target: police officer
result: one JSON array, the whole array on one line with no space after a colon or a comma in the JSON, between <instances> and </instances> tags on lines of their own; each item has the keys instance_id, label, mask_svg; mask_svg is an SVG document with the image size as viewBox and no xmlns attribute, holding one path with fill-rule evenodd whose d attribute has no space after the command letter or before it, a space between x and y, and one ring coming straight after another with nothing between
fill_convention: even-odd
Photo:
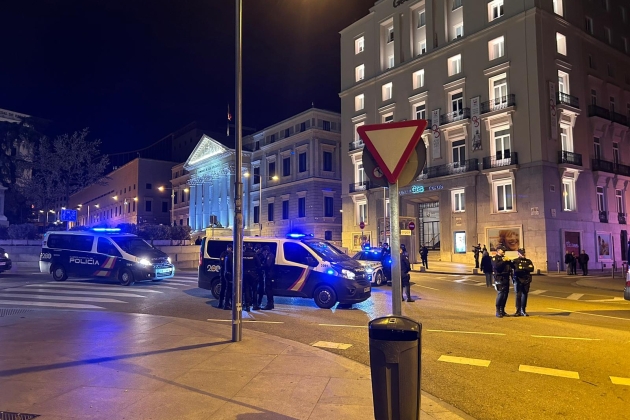
<instances>
[{"instance_id":1,"label":"police officer","mask_svg":"<svg viewBox=\"0 0 630 420\"><path fill-rule=\"evenodd\" d=\"M262 246L259 244L255 244L254 249L261 263L261 268L259 271L257 280L254 288L255 292L253 300L253 310L260 310L261 308L262 300L265 293L264 266L265 257L262 252Z\"/></svg>"},{"instance_id":2,"label":"police officer","mask_svg":"<svg viewBox=\"0 0 630 420\"><path fill-rule=\"evenodd\" d=\"M534 270L533 262L525 257L525 248L520 248L518 251L518 258L513 260L514 268L513 282L516 295L515 305L516 309L514 316L529 316L525 311L529 291L532 278L531 274Z\"/></svg>"},{"instance_id":3,"label":"police officer","mask_svg":"<svg viewBox=\"0 0 630 420\"><path fill-rule=\"evenodd\" d=\"M226 310L231 310L232 290L233 278L232 274L233 270L233 248L232 244L228 244L226 250L220 256L221 287L218 308L222 308Z\"/></svg>"},{"instance_id":4,"label":"police officer","mask_svg":"<svg viewBox=\"0 0 630 420\"><path fill-rule=\"evenodd\" d=\"M244 287L244 310L249 312L256 294L256 288L258 280L259 272L261 268L261 264L258 256L254 250L251 243L246 243L243 255L243 269L244 273L243 277Z\"/></svg>"},{"instance_id":5,"label":"police officer","mask_svg":"<svg viewBox=\"0 0 630 420\"><path fill-rule=\"evenodd\" d=\"M405 244L401 244L400 247L401 274L401 280L407 296L407 302L412 302L416 301L411 297L410 282L410 276L411 266ZM404 295L401 300L405 301Z\"/></svg>"},{"instance_id":6,"label":"police officer","mask_svg":"<svg viewBox=\"0 0 630 420\"><path fill-rule=\"evenodd\" d=\"M273 281L276 275L275 260L275 256L268 245L264 245L262 252L264 258L263 262L263 266L265 286L265 290L267 298L267 302L265 306L260 309L265 310L273 310L274 308Z\"/></svg>"},{"instance_id":7,"label":"police officer","mask_svg":"<svg viewBox=\"0 0 630 420\"><path fill-rule=\"evenodd\" d=\"M501 318L508 315L505 312L505 307L508 298L509 290L510 275L513 267L513 263L505 257L505 247L502 245L498 245L496 249L496 255L493 257L492 262L494 278L494 286L497 291L496 304L496 317Z\"/></svg>"}]
</instances>

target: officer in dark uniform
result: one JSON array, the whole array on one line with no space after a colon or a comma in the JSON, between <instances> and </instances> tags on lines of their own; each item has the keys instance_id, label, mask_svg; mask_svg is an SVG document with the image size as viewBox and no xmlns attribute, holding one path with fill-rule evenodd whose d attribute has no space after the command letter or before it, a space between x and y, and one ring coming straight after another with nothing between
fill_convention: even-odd
<instances>
[{"instance_id":1,"label":"officer in dark uniform","mask_svg":"<svg viewBox=\"0 0 630 420\"><path fill-rule=\"evenodd\" d=\"M514 268L513 282L516 295L515 305L516 309L514 316L529 316L525 311L526 308L528 295L532 278L531 274L534 270L533 262L525 257L525 248L520 248L518 251L518 258L513 260Z\"/></svg>"},{"instance_id":2,"label":"officer in dark uniform","mask_svg":"<svg viewBox=\"0 0 630 420\"><path fill-rule=\"evenodd\" d=\"M254 249L261 263L261 268L259 271L257 280L254 288L255 292L253 300L253 310L260 310L261 308L262 300L265 293L264 266L265 257L262 252L262 246L259 244L255 244Z\"/></svg>"},{"instance_id":3,"label":"officer in dark uniform","mask_svg":"<svg viewBox=\"0 0 630 420\"><path fill-rule=\"evenodd\" d=\"M406 302L415 302L411 295L410 284L410 276L411 266L405 244L401 244L400 247L401 274L402 285L407 296ZM401 300L405 301L404 294Z\"/></svg>"},{"instance_id":4,"label":"officer in dark uniform","mask_svg":"<svg viewBox=\"0 0 630 420\"><path fill-rule=\"evenodd\" d=\"M502 245L498 245L496 249L496 255L493 257L492 262L494 278L494 286L497 291L496 304L496 317L501 318L508 315L505 312L505 306L507 302L509 291L509 285L513 263L505 257L505 247Z\"/></svg>"},{"instance_id":5,"label":"officer in dark uniform","mask_svg":"<svg viewBox=\"0 0 630 420\"><path fill-rule=\"evenodd\" d=\"M231 310L232 291L233 279L233 244L228 244L226 250L220 256L220 266L221 284L221 288L218 307L227 310Z\"/></svg>"},{"instance_id":6,"label":"officer in dark uniform","mask_svg":"<svg viewBox=\"0 0 630 420\"><path fill-rule=\"evenodd\" d=\"M243 255L243 269L244 273L243 277L244 287L244 310L249 312L256 294L256 289L259 273L261 268L261 264L258 256L254 250L251 243L246 243Z\"/></svg>"},{"instance_id":7,"label":"officer in dark uniform","mask_svg":"<svg viewBox=\"0 0 630 420\"><path fill-rule=\"evenodd\" d=\"M265 286L265 290L267 298L267 302L265 306L260 309L265 310L273 310L274 308L273 281L276 275L275 256L268 245L264 245L262 252L264 258L263 262L263 266Z\"/></svg>"}]
</instances>

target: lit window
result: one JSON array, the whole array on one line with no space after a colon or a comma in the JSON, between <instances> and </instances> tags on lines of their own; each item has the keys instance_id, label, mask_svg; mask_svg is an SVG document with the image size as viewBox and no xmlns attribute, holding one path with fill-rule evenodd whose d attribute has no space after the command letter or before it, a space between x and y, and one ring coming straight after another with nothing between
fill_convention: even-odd
<instances>
[{"instance_id":1,"label":"lit window","mask_svg":"<svg viewBox=\"0 0 630 420\"><path fill-rule=\"evenodd\" d=\"M616 203L617 211L618 213L623 214L624 212L624 208L623 191L618 189L616 190L615 191Z\"/></svg>"},{"instance_id":2,"label":"lit window","mask_svg":"<svg viewBox=\"0 0 630 420\"><path fill-rule=\"evenodd\" d=\"M463 23L461 23L459 24L454 26L454 29L455 39L463 37L464 33L463 27Z\"/></svg>"},{"instance_id":3,"label":"lit window","mask_svg":"<svg viewBox=\"0 0 630 420\"><path fill-rule=\"evenodd\" d=\"M502 0L496 0L489 3L488 4L488 21L491 21L500 17L504 15L503 5L504 1Z\"/></svg>"},{"instance_id":4,"label":"lit window","mask_svg":"<svg viewBox=\"0 0 630 420\"><path fill-rule=\"evenodd\" d=\"M424 27L426 24L426 16L425 11L426 10L422 9L417 12L417 17L418 21L417 26L419 28Z\"/></svg>"},{"instance_id":5,"label":"lit window","mask_svg":"<svg viewBox=\"0 0 630 420\"><path fill-rule=\"evenodd\" d=\"M588 17L585 17L585 29L589 34L593 35L594 31L592 18Z\"/></svg>"},{"instance_id":6,"label":"lit window","mask_svg":"<svg viewBox=\"0 0 630 420\"><path fill-rule=\"evenodd\" d=\"M387 43L390 43L394 41L394 29L393 27L389 27L387 30Z\"/></svg>"},{"instance_id":7,"label":"lit window","mask_svg":"<svg viewBox=\"0 0 630 420\"><path fill-rule=\"evenodd\" d=\"M503 57L505 53L505 49L504 38L503 36L492 40L488 42L489 56L490 61Z\"/></svg>"},{"instance_id":8,"label":"lit window","mask_svg":"<svg viewBox=\"0 0 630 420\"><path fill-rule=\"evenodd\" d=\"M461 65L461 54L452 57L448 59L448 75L451 76L461 73L462 66Z\"/></svg>"},{"instance_id":9,"label":"lit window","mask_svg":"<svg viewBox=\"0 0 630 420\"><path fill-rule=\"evenodd\" d=\"M449 93L450 101L450 112L454 113L455 114L459 114L463 112L463 93L460 89L460 91L451 93Z\"/></svg>"},{"instance_id":10,"label":"lit window","mask_svg":"<svg viewBox=\"0 0 630 420\"><path fill-rule=\"evenodd\" d=\"M359 111L364 109L364 94L360 94L360 95L355 96L355 111Z\"/></svg>"},{"instance_id":11,"label":"lit window","mask_svg":"<svg viewBox=\"0 0 630 420\"><path fill-rule=\"evenodd\" d=\"M610 28L605 27L605 31L606 39L609 44L612 44L612 32Z\"/></svg>"},{"instance_id":12,"label":"lit window","mask_svg":"<svg viewBox=\"0 0 630 420\"><path fill-rule=\"evenodd\" d=\"M567 55L566 44L566 37L560 33L556 33L556 41L557 51L558 53L566 56Z\"/></svg>"},{"instance_id":13,"label":"lit window","mask_svg":"<svg viewBox=\"0 0 630 420\"><path fill-rule=\"evenodd\" d=\"M385 101L392 99L392 86L393 88L392 82L391 82L384 84L382 87L382 100Z\"/></svg>"},{"instance_id":14,"label":"lit window","mask_svg":"<svg viewBox=\"0 0 630 420\"><path fill-rule=\"evenodd\" d=\"M382 116L382 122L385 123L389 123L394 121L394 117L393 113L387 113Z\"/></svg>"},{"instance_id":15,"label":"lit window","mask_svg":"<svg viewBox=\"0 0 630 420\"><path fill-rule=\"evenodd\" d=\"M493 143L494 154L496 166L503 166L503 164L509 164L509 160L511 156L511 141L509 128L495 130L493 133L494 142Z\"/></svg>"},{"instance_id":16,"label":"lit window","mask_svg":"<svg viewBox=\"0 0 630 420\"><path fill-rule=\"evenodd\" d=\"M364 64L361 64L355 68L355 81L357 82L363 80L365 76L364 73Z\"/></svg>"},{"instance_id":17,"label":"lit window","mask_svg":"<svg viewBox=\"0 0 630 420\"><path fill-rule=\"evenodd\" d=\"M461 7L462 7L462 0L453 0L453 5L452 10L455 10Z\"/></svg>"},{"instance_id":18,"label":"lit window","mask_svg":"<svg viewBox=\"0 0 630 420\"><path fill-rule=\"evenodd\" d=\"M558 92L561 93L566 94L570 94L569 85L569 76L566 72L558 71Z\"/></svg>"},{"instance_id":19,"label":"lit window","mask_svg":"<svg viewBox=\"0 0 630 420\"><path fill-rule=\"evenodd\" d=\"M452 141L452 159L453 167L457 168L465 166L466 156L466 149L465 140Z\"/></svg>"},{"instance_id":20,"label":"lit window","mask_svg":"<svg viewBox=\"0 0 630 420\"><path fill-rule=\"evenodd\" d=\"M573 152L573 148L572 127L569 125L561 124L560 129L561 143L562 151Z\"/></svg>"},{"instance_id":21,"label":"lit window","mask_svg":"<svg viewBox=\"0 0 630 420\"><path fill-rule=\"evenodd\" d=\"M426 53L426 40L424 39L418 42L418 50L417 55L421 55Z\"/></svg>"},{"instance_id":22,"label":"lit window","mask_svg":"<svg viewBox=\"0 0 630 420\"><path fill-rule=\"evenodd\" d=\"M601 159L601 149L600 138L596 137L594 137L594 158L597 160Z\"/></svg>"},{"instance_id":23,"label":"lit window","mask_svg":"<svg viewBox=\"0 0 630 420\"><path fill-rule=\"evenodd\" d=\"M358 132L358 129L359 127L364 125L366 123L363 121L356 123L354 127L355 127L355 131L354 132L355 136L354 140L356 141L354 142L362 142L362 140Z\"/></svg>"},{"instance_id":24,"label":"lit window","mask_svg":"<svg viewBox=\"0 0 630 420\"><path fill-rule=\"evenodd\" d=\"M511 180L498 182L494 184L496 212L508 212L514 210L514 204L513 185Z\"/></svg>"},{"instance_id":25,"label":"lit window","mask_svg":"<svg viewBox=\"0 0 630 420\"><path fill-rule=\"evenodd\" d=\"M563 16L563 3L562 5L563 0L553 0L553 9L554 13L559 14L557 15Z\"/></svg>"},{"instance_id":26,"label":"lit window","mask_svg":"<svg viewBox=\"0 0 630 420\"><path fill-rule=\"evenodd\" d=\"M390 55L388 58L388 65L387 69L390 69L394 67L394 55Z\"/></svg>"},{"instance_id":27,"label":"lit window","mask_svg":"<svg viewBox=\"0 0 630 420\"><path fill-rule=\"evenodd\" d=\"M367 202L366 200L356 201L356 212L357 218L356 223L359 224L362 222L366 224L368 223L368 211Z\"/></svg>"},{"instance_id":28,"label":"lit window","mask_svg":"<svg viewBox=\"0 0 630 420\"><path fill-rule=\"evenodd\" d=\"M576 208L575 203L575 180L570 178L562 178L562 199L563 211L575 211Z\"/></svg>"},{"instance_id":29,"label":"lit window","mask_svg":"<svg viewBox=\"0 0 630 420\"><path fill-rule=\"evenodd\" d=\"M413 73L413 89L417 89L423 87L424 87L424 68Z\"/></svg>"},{"instance_id":30,"label":"lit window","mask_svg":"<svg viewBox=\"0 0 630 420\"><path fill-rule=\"evenodd\" d=\"M417 104L414 106L415 118L417 120L425 120L426 118L426 106L424 102L422 103Z\"/></svg>"},{"instance_id":31,"label":"lit window","mask_svg":"<svg viewBox=\"0 0 630 420\"><path fill-rule=\"evenodd\" d=\"M503 108L507 107L508 101L508 92L507 77L505 73L498 75L493 77L489 79L490 87L490 103L492 111Z\"/></svg>"},{"instance_id":32,"label":"lit window","mask_svg":"<svg viewBox=\"0 0 630 420\"><path fill-rule=\"evenodd\" d=\"M365 172L362 161L359 160L355 162L355 190L362 190L366 189L368 179Z\"/></svg>"},{"instance_id":33,"label":"lit window","mask_svg":"<svg viewBox=\"0 0 630 420\"><path fill-rule=\"evenodd\" d=\"M606 211L606 206L604 192L604 188L599 186L598 186L596 190L597 198L597 210L601 212Z\"/></svg>"},{"instance_id":34,"label":"lit window","mask_svg":"<svg viewBox=\"0 0 630 420\"><path fill-rule=\"evenodd\" d=\"M364 37L362 36L355 40L355 54L358 54L364 51Z\"/></svg>"},{"instance_id":35,"label":"lit window","mask_svg":"<svg viewBox=\"0 0 630 420\"><path fill-rule=\"evenodd\" d=\"M465 210L465 194L463 189L458 189L460 190L453 190L452 192L452 196L453 212L464 212Z\"/></svg>"}]
</instances>

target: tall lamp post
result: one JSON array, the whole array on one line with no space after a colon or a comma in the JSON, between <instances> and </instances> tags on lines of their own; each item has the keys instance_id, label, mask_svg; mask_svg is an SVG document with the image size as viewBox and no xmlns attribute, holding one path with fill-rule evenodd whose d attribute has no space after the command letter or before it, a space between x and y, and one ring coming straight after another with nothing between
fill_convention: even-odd
<instances>
[{"instance_id":1,"label":"tall lamp post","mask_svg":"<svg viewBox=\"0 0 630 420\"><path fill-rule=\"evenodd\" d=\"M253 176L254 180L254 182L256 181L256 177L258 177L259 183L259 207L258 216L259 232L259 236L262 236L262 176L259 174L251 174L247 172L243 174L246 178ZM277 175L275 175L270 178L275 181L279 179Z\"/></svg>"}]
</instances>

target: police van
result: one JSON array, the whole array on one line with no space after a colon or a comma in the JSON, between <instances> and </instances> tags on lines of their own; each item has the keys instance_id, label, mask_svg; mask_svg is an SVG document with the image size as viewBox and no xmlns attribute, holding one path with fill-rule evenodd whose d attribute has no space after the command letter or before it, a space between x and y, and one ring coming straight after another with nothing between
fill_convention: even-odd
<instances>
[{"instance_id":1,"label":"police van","mask_svg":"<svg viewBox=\"0 0 630 420\"><path fill-rule=\"evenodd\" d=\"M55 281L65 281L69 276L86 277L116 277L122 285L129 286L140 280L149 280L158 281L174 276L175 270L170 258L163 252L155 248L136 235L120 233L120 229L106 228L95 228L89 231L57 231L47 232L44 236L39 264L41 273L50 273Z\"/></svg>"},{"instance_id":2,"label":"police van","mask_svg":"<svg viewBox=\"0 0 630 420\"><path fill-rule=\"evenodd\" d=\"M292 235L288 238L245 237L243 242L258 246L269 246L270 250L275 256L275 265L276 277L274 281L273 292L275 296L312 298L318 307L326 309L332 308L337 302L344 305L362 302L368 299L371 295L370 281L366 276L365 268L357 261L351 258L327 241L301 235ZM198 284L200 288L210 290L215 298L219 299L220 287L220 256L232 242L232 238L208 239L204 238L201 245Z\"/></svg>"}]
</instances>

